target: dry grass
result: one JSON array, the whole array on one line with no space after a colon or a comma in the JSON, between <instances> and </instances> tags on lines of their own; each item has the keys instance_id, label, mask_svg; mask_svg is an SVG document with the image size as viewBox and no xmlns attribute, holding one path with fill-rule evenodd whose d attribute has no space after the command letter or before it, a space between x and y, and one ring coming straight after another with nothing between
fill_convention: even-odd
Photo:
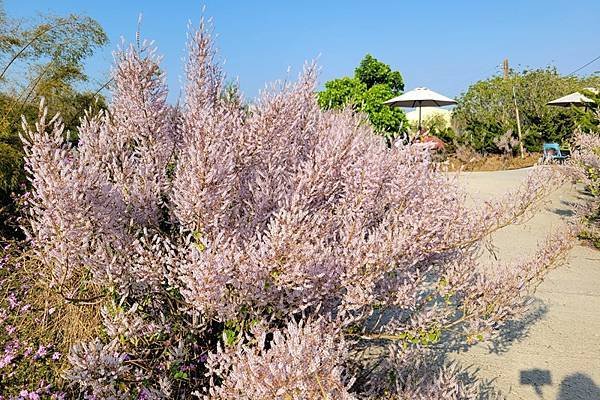
<instances>
[{"instance_id":1,"label":"dry grass","mask_svg":"<svg viewBox=\"0 0 600 400\"><path fill-rule=\"evenodd\" d=\"M450 171L492 171L518 169L533 166L538 162L541 156L539 153L532 153L527 155L522 159L519 157L509 157L497 155L483 157L481 156L477 156L466 160L453 156L448 158L444 163Z\"/></svg>"},{"instance_id":2,"label":"dry grass","mask_svg":"<svg viewBox=\"0 0 600 400\"><path fill-rule=\"evenodd\" d=\"M18 275L19 280L23 279L31 284L31 289L23 300L32 305L33 309L39 311L40 323L30 327L33 330L56 332L62 343L68 346L79 340L89 338L97 334L99 312L103 297L101 288L85 277L78 280L79 291L85 292L96 300L91 302L81 301L71 301L62 293L66 291L51 285L47 268L40 262L26 253L21 258L21 264L22 268Z\"/></svg>"},{"instance_id":3,"label":"dry grass","mask_svg":"<svg viewBox=\"0 0 600 400\"><path fill-rule=\"evenodd\" d=\"M68 354L70 346L75 343L91 339L99 335L101 327L100 309L107 297L103 293L103 289L93 284L89 277L82 277L77 281L78 288L74 288L68 292L83 292L87 296L94 296L97 301L89 302L68 300L59 288L50 284L51 271L26 249L18 249L12 251L23 253L11 255L8 264L8 268L3 269L1 292L5 300L10 293L16 294L22 305L29 305L27 312L23 312L14 318L13 324L16 329L17 336L21 342L33 344L52 344L52 350L62 354L60 361L52 364L55 384L62 385L61 374L67 366L67 359L64 355ZM36 371L31 371L34 376Z\"/></svg>"}]
</instances>

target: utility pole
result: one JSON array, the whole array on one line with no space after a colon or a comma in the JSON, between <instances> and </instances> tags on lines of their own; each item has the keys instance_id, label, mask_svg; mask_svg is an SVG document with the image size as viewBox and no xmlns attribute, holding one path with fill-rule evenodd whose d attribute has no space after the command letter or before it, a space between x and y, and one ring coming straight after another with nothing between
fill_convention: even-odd
<instances>
[{"instance_id":1,"label":"utility pole","mask_svg":"<svg viewBox=\"0 0 600 400\"><path fill-rule=\"evenodd\" d=\"M519 143L520 156L523 160L524 156L524 150L523 146L521 129L520 116L516 98L516 92L513 83L512 88L513 99L516 113L517 124L517 128ZM503 61L504 80L508 80L509 76L509 62L507 57Z\"/></svg>"},{"instance_id":2,"label":"utility pole","mask_svg":"<svg viewBox=\"0 0 600 400\"><path fill-rule=\"evenodd\" d=\"M517 127L519 142L520 157L523 159L524 157L524 152L522 138L521 127L519 111L516 98L516 94L515 89L513 84L512 90L513 94L513 98L515 107L517 123Z\"/></svg>"}]
</instances>

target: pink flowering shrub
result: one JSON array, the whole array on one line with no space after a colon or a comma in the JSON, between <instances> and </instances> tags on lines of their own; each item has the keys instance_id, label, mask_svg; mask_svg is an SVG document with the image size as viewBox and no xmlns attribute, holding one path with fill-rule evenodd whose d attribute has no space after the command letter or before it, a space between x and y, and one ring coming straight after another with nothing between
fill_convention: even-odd
<instances>
[{"instance_id":1,"label":"pink flowering shrub","mask_svg":"<svg viewBox=\"0 0 600 400\"><path fill-rule=\"evenodd\" d=\"M595 132L584 133L582 132L576 132L573 139L573 143L575 150L572 155L571 165L575 176L584 184L592 197L592 201L587 204L580 214L585 215L587 220L586 228L581 232L580 237L587 239L598 248L600 248L600 146L600 135Z\"/></svg>"},{"instance_id":2,"label":"pink flowering shrub","mask_svg":"<svg viewBox=\"0 0 600 400\"><path fill-rule=\"evenodd\" d=\"M276 398L293 399L318 398L352 399L356 398L347 392L353 380L345 379L342 366L348 356L346 343L335 327L323 320L298 322L290 321L283 330L277 329L271 331L265 326L257 326L251 330L252 336L248 342L239 341L236 345L223 349L219 345L216 353L209 355L208 366L213 378L212 387L210 393L211 397L222 399L272 399ZM214 378L221 381L219 385L214 385Z\"/></svg>"},{"instance_id":3,"label":"pink flowering shrub","mask_svg":"<svg viewBox=\"0 0 600 400\"><path fill-rule=\"evenodd\" d=\"M167 90L159 59L149 44L117 51L112 102L107 112L87 116L80 122L78 147L65 143L60 117L48 119L43 106L36 126L25 124L26 163L32 187L26 228L35 255L45 267L49 290L57 291L70 304L102 303L102 332L96 339L73 346L68 357L71 367L63 374L73 389L90 398L186 398L192 395L214 399L393 398L466 398L478 395L476 385L462 382L453 368L428 365L429 348L450 337L469 344L492 337L506 320L518 317L526 307L527 293L571 245L572 229L550 237L533 259L497 268L498 274L484 274L478 266L478 250L493 231L523 220L559 177L551 167L537 168L519 188L500 199L473 207L467 205L467 195L455 178L439 171L429 158L428 148L418 144L389 149L360 114L319 110L315 97L316 67L308 64L297 82L276 83L264 91L256 102L246 105L237 92L226 92L209 31L204 25L190 37L185 92L182 106L176 111L166 103ZM376 368L372 368L360 349L375 348Z\"/></svg>"},{"instance_id":4,"label":"pink flowering shrub","mask_svg":"<svg viewBox=\"0 0 600 400\"><path fill-rule=\"evenodd\" d=\"M600 134L593 132L588 133L576 132L573 139L575 150L572 155L574 165L579 167L580 176L592 194L597 197L600 196Z\"/></svg>"}]
</instances>

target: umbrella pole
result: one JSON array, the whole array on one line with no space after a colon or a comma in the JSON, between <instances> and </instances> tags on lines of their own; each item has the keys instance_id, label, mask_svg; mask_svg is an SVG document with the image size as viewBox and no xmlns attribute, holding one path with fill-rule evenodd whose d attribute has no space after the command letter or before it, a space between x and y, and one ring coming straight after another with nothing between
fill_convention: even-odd
<instances>
[{"instance_id":1,"label":"umbrella pole","mask_svg":"<svg viewBox=\"0 0 600 400\"><path fill-rule=\"evenodd\" d=\"M421 128L422 130L421 121L421 112L422 104L419 100L419 116L418 133L420 136L421 132Z\"/></svg>"}]
</instances>

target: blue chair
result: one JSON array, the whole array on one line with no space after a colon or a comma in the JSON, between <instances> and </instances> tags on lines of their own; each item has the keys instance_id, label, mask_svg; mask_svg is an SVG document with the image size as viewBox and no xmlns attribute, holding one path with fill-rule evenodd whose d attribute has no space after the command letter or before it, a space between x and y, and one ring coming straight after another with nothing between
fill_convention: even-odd
<instances>
[{"instance_id":1,"label":"blue chair","mask_svg":"<svg viewBox=\"0 0 600 400\"><path fill-rule=\"evenodd\" d=\"M568 157L562 154L560 148L559 144L555 143L543 143L543 160L546 162L551 161L555 161L562 162Z\"/></svg>"}]
</instances>

